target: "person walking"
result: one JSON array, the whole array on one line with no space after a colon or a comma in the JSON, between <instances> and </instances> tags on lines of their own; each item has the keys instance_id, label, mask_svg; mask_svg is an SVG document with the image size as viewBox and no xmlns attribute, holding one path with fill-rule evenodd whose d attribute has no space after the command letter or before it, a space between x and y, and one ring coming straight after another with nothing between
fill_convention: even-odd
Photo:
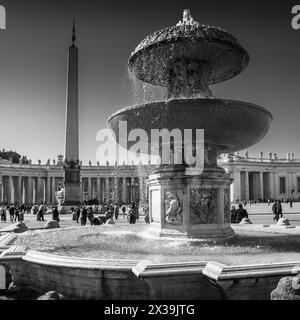
<instances>
[{"instance_id":1,"label":"person walking","mask_svg":"<svg viewBox=\"0 0 300 320\"><path fill-rule=\"evenodd\" d=\"M94 215L92 206L90 206L87 210L87 215L89 220L92 226L92 222L94 218Z\"/></svg>"},{"instance_id":2,"label":"person walking","mask_svg":"<svg viewBox=\"0 0 300 320\"><path fill-rule=\"evenodd\" d=\"M125 220L126 214L126 208L124 205L121 210L122 210L123 217Z\"/></svg>"},{"instance_id":3,"label":"person walking","mask_svg":"<svg viewBox=\"0 0 300 320\"><path fill-rule=\"evenodd\" d=\"M274 223L276 220L276 223L279 219L279 207L278 202L280 201L276 200L275 200L274 204L272 206L272 210L274 215L273 219Z\"/></svg>"},{"instance_id":4,"label":"person walking","mask_svg":"<svg viewBox=\"0 0 300 320\"><path fill-rule=\"evenodd\" d=\"M282 207L281 202L282 201L278 200L278 214L279 218L282 218L283 216Z\"/></svg>"},{"instance_id":5,"label":"person walking","mask_svg":"<svg viewBox=\"0 0 300 320\"><path fill-rule=\"evenodd\" d=\"M19 221L21 222L25 221L24 220L25 207L23 206L20 207L19 217Z\"/></svg>"},{"instance_id":6,"label":"person walking","mask_svg":"<svg viewBox=\"0 0 300 320\"><path fill-rule=\"evenodd\" d=\"M80 207L78 206L75 213L76 215L76 219L77 223L79 223L80 215Z\"/></svg>"},{"instance_id":7,"label":"person walking","mask_svg":"<svg viewBox=\"0 0 300 320\"><path fill-rule=\"evenodd\" d=\"M145 215L144 219L146 224L150 224L150 222L149 211L148 211L144 213L146 214Z\"/></svg>"},{"instance_id":8,"label":"person walking","mask_svg":"<svg viewBox=\"0 0 300 320\"><path fill-rule=\"evenodd\" d=\"M119 211L119 207L117 204L114 209L114 212L115 220L118 220Z\"/></svg>"},{"instance_id":9,"label":"person walking","mask_svg":"<svg viewBox=\"0 0 300 320\"><path fill-rule=\"evenodd\" d=\"M86 208L85 205L82 209L81 216L81 226L85 226L87 221L87 215L88 213Z\"/></svg>"},{"instance_id":10,"label":"person walking","mask_svg":"<svg viewBox=\"0 0 300 320\"><path fill-rule=\"evenodd\" d=\"M18 222L16 221L20 222L19 221L20 208L19 205L16 205L15 208L15 213L14 222Z\"/></svg>"},{"instance_id":11,"label":"person walking","mask_svg":"<svg viewBox=\"0 0 300 320\"><path fill-rule=\"evenodd\" d=\"M37 216L37 220L40 221L45 221L44 216L44 212L45 208L43 204L41 204L38 210Z\"/></svg>"},{"instance_id":12,"label":"person walking","mask_svg":"<svg viewBox=\"0 0 300 320\"><path fill-rule=\"evenodd\" d=\"M294 207L293 206L293 201L294 200L290 199L289 204L290 204L290 208Z\"/></svg>"},{"instance_id":13,"label":"person walking","mask_svg":"<svg viewBox=\"0 0 300 320\"><path fill-rule=\"evenodd\" d=\"M12 204L9 208L9 209L10 220L13 224L14 220L15 209L13 205Z\"/></svg>"},{"instance_id":14,"label":"person walking","mask_svg":"<svg viewBox=\"0 0 300 320\"><path fill-rule=\"evenodd\" d=\"M0 209L1 221L2 223L6 223L6 207L3 205Z\"/></svg>"}]
</instances>

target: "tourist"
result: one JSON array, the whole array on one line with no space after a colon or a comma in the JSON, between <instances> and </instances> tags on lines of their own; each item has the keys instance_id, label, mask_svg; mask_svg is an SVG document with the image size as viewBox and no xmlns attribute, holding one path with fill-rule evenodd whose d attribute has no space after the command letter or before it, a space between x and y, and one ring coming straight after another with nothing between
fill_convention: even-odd
<instances>
[{"instance_id":1,"label":"tourist","mask_svg":"<svg viewBox=\"0 0 300 320\"><path fill-rule=\"evenodd\" d=\"M92 206L90 206L87 210L87 215L89 220L92 226L92 222L94 218L94 215Z\"/></svg>"},{"instance_id":2,"label":"tourist","mask_svg":"<svg viewBox=\"0 0 300 320\"><path fill-rule=\"evenodd\" d=\"M91 222L91 225L101 225L102 223L100 219L96 217L94 217Z\"/></svg>"},{"instance_id":3,"label":"tourist","mask_svg":"<svg viewBox=\"0 0 300 320\"><path fill-rule=\"evenodd\" d=\"M145 212L145 216L144 219L146 224L150 224L150 221L149 212Z\"/></svg>"},{"instance_id":4,"label":"tourist","mask_svg":"<svg viewBox=\"0 0 300 320\"><path fill-rule=\"evenodd\" d=\"M236 223L239 223L243 220L241 219L248 218L248 214L246 210L244 209L242 204L239 204L239 208L236 211Z\"/></svg>"},{"instance_id":5,"label":"tourist","mask_svg":"<svg viewBox=\"0 0 300 320\"><path fill-rule=\"evenodd\" d=\"M9 209L10 220L13 224L14 220L15 209L13 205L12 204L9 208Z\"/></svg>"},{"instance_id":6,"label":"tourist","mask_svg":"<svg viewBox=\"0 0 300 320\"><path fill-rule=\"evenodd\" d=\"M129 224L135 224L136 222L136 208L134 203L133 202L130 206L128 214Z\"/></svg>"},{"instance_id":7,"label":"tourist","mask_svg":"<svg viewBox=\"0 0 300 320\"><path fill-rule=\"evenodd\" d=\"M17 222L18 221L19 223L20 208L19 204L18 206L17 204L15 207L15 214L14 221Z\"/></svg>"},{"instance_id":8,"label":"tourist","mask_svg":"<svg viewBox=\"0 0 300 320\"><path fill-rule=\"evenodd\" d=\"M38 210L37 216L37 220L40 221L45 221L44 216L45 206L42 204L41 204Z\"/></svg>"},{"instance_id":9,"label":"tourist","mask_svg":"<svg viewBox=\"0 0 300 320\"><path fill-rule=\"evenodd\" d=\"M109 205L108 204L107 209L105 213L105 224L106 222L107 221L113 217L113 213L114 213L113 209L111 205Z\"/></svg>"},{"instance_id":10,"label":"tourist","mask_svg":"<svg viewBox=\"0 0 300 320\"><path fill-rule=\"evenodd\" d=\"M87 215L88 213L86 208L85 205L82 209L81 216L81 226L85 226L87 221Z\"/></svg>"},{"instance_id":11,"label":"tourist","mask_svg":"<svg viewBox=\"0 0 300 320\"><path fill-rule=\"evenodd\" d=\"M58 222L60 221L59 216L59 212L57 206L53 206L52 209L52 220L54 220Z\"/></svg>"},{"instance_id":12,"label":"tourist","mask_svg":"<svg viewBox=\"0 0 300 320\"><path fill-rule=\"evenodd\" d=\"M119 211L119 207L117 204L114 209L114 212L115 220L118 220Z\"/></svg>"},{"instance_id":13,"label":"tourist","mask_svg":"<svg viewBox=\"0 0 300 320\"><path fill-rule=\"evenodd\" d=\"M234 206L232 206L231 211L231 223L236 223L236 207Z\"/></svg>"},{"instance_id":14,"label":"tourist","mask_svg":"<svg viewBox=\"0 0 300 320\"><path fill-rule=\"evenodd\" d=\"M21 209L19 213L19 220L17 221L23 222L24 220L24 206L22 207L23 206L20 207Z\"/></svg>"},{"instance_id":15,"label":"tourist","mask_svg":"<svg viewBox=\"0 0 300 320\"><path fill-rule=\"evenodd\" d=\"M122 210L123 218L125 218L126 214L126 208L124 205L121 210Z\"/></svg>"},{"instance_id":16,"label":"tourist","mask_svg":"<svg viewBox=\"0 0 300 320\"><path fill-rule=\"evenodd\" d=\"M280 213L282 218L282 208L280 200L275 200L274 205L273 203L272 210L274 215L273 220L274 222L279 220L279 217Z\"/></svg>"},{"instance_id":17,"label":"tourist","mask_svg":"<svg viewBox=\"0 0 300 320\"><path fill-rule=\"evenodd\" d=\"M80 213L80 207L78 206L75 213L76 215L76 219L77 223L79 223Z\"/></svg>"},{"instance_id":18,"label":"tourist","mask_svg":"<svg viewBox=\"0 0 300 320\"><path fill-rule=\"evenodd\" d=\"M137 205L135 205L134 211L136 222L138 222L139 218L139 206Z\"/></svg>"},{"instance_id":19,"label":"tourist","mask_svg":"<svg viewBox=\"0 0 300 320\"><path fill-rule=\"evenodd\" d=\"M72 219L74 221L76 221L76 213L74 207L71 207L70 211L71 209L71 213Z\"/></svg>"},{"instance_id":20,"label":"tourist","mask_svg":"<svg viewBox=\"0 0 300 320\"><path fill-rule=\"evenodd\" d=\"M0 208L1 221L2 223L6 223L6 209L4 205Z\"/></svg>"},{"instance_id":21,"label":"tourist","mask_svg":"<svg viewBox=\"0 0 300 320\"><path fill-rule=\"evenodd\" d=\"M283 217L282 208L281 202L282 201L278 200L278 212L279 218L282 218Z\"/></svg>"}]
</instances>

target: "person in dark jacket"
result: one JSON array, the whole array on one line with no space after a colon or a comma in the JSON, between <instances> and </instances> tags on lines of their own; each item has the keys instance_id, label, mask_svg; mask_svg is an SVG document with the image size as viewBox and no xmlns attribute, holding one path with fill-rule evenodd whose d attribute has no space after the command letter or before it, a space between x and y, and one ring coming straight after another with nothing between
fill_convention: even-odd
<instances>
[{"instance_id":1,"label":"person in dark jacket","mask_svg":"<svg viewBox=\"0 0 300 320\"><path fill-rule=\"evenodd\" d=\"M236 223L240 223L241 222L243 218L248 218L248 214L246 210L244 209L242 204L239 204L239 208L236 211Z\"/></svg>"},{"instance_id":2,"label":"person in dark jacket","mask_svg":"<svg viewBox=\"0 0 300 320\"><path fill-rule=\"evenodd\" d=\"M274 221L278 222L280 215L282 219L282 215L283 217L282 210L281 201L279 200L275 200L275 201L272 207L273 215L274 213L273 221Z\"/></svg>"},{"instance_id":3,"label":"person in dark jacket","mask_svg":"<svg viewBox=\"0 0 300 320\"><path fill-rule=\"evenodd\" d=\"M59 212L57 207L55 205L52 210L52 220L56 220L58 222L60 221L59 216Z\"/></svg>"},{"instance_id":4,"label":"person in dark jacket","mask_svg":"<svg viewBox=\"0 0 300 320\"><path fill-rule=\"evenodd\" d=\"M126 208L124 205L121 210L122 210L123 218L127 217L126 216Z\"/></svg>"},{"instance_id":5,"label":"person in dark jacket","mask_svg":"<svg viewBox=\"0 0 300 320\"><path fill-rule=\"evenodd\" d=\"M237 211L235 206L232 206L231 211L231 223L236 223L236 213Z\"/></svg>"},{"instance_id":6,"label":"person in dark jacket","mask_svg":"<svg viewBox=\"0 0 300 320\"><path fill-rule=\"evenodd\" d=\"M87 211L86 207L84 207L82 208L81 217L81 225L84 226L86 225L88 212Z\"/></svg>"},{"instance_id":7,"label":"person in dark jacket","mask_svg":"<svg viewBox=\"0 0 300 320\"><path fill-rule=\"evenodd\" d=\"M76 214L75 212L76 216L76 220L78 224L79 223L80 215L80 208L79 206L76 210Z\"/></svg>"},{"instance_id":8,"label":"person in dark jacket","mask_svg":"<svg viewBox=\"0 0 300 320\"><path fill-rule=\"evenodd\" d=\"M114 209L114 212L115 220L118 220L119 211L119 207L117 204Z\"/></svg>"},{"instance_id":9,"label":"person in dark jacket","mask_svg":"<svg viewBox=\"0 0 300 320\"><path fill-rule=\"evenodd\" d=\"M15 209L13 205L12 204L9 208L10 221L13 223L14 221Z\"/></svg>"}]
</instances>

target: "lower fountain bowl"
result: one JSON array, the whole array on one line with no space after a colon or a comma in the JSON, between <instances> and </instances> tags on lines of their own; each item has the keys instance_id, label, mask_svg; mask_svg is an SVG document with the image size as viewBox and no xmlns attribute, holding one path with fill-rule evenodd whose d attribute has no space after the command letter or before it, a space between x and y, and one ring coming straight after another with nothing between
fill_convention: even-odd
<instances>
[{"instance_id":1,"label":"lower fountain bowl","mask_svg":"<svg viewBox=\"0 0 300 320\"><path fill-rule=\"evenodd\" d=\"M204 129L205 143L217 147L218 153L227 153L245 149L257 143L265 136L269 129L272 119L272 114L264 108L251 103L232 100L220 99L208 99L199 98L195 99L177 99L165 101L154 102L122 109L111 116L108 121L109 126L114 132L119 143L119 121L126 121L128 132L137 128L145 130L150 138L151 129L161 129L165 128L171 131L176 128L180 129L183 134L183 129ZM127 147L131 147L129 141Z\"/></svg>"}]
</instances>

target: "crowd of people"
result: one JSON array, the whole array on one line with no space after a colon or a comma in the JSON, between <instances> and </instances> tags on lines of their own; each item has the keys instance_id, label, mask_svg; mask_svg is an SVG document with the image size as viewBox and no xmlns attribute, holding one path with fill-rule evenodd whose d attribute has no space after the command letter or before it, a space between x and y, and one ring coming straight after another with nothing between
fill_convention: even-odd
<instances>
[{"instance_id":1,"label":"crowd of people","mask_svg":"<svg viewBox=\"0 0 300 320\"><path fill-rule=\"evenodd\" d=\"M102 203L98 205L85 205L71 208L72 217L75 221L83 226L89 221L91 225L100 225L112 219L117 220L119 219L120 211L124 219L127 218L129 224L135 224L139 219L139 207L135 202L131 202L128 207L124 204L106 204ZM145 221L148 220L147 215L145 215Z\"/></svg>"},{"instance_id":2,"label":"crowd of people","mask_svg":"<svg viewBox=\"0 0 300 320\"><path fill-rule=\"evenodd\" d=\"M242 201L244 202L238 204L238 210L234 204L231 208L231 223L239 223L241 222L243 218L248 218L248 214L245 208L247 204L253 204L253 200L249 201ZM272 211L274 215L273 220L275 222L276 222L281 218L283 217L282 203L283 201L279 200L269 199L268 201L268 205L271 205L272 202ZM290 204L290 208L292 208L293 203L293 199L284 199L283 198L284 202ZM256 200L254 203L256 204Z\"/></svg>"},{"instance_id":3,"label":"crowd of people","mask_svg":"<svg viewBox=\"0 0 300 320\"><path fill-rule=\"evenodd\" d=\"M85 204L80 206L71 208L72 219L83 226L87 224L88 220L93 225L99 225L105 223L109 220L118 220L120 213L124 219L126 218L129 224L135 224L140 219L139 206L134 202L130 202L129 205L123 204L115 204L111 203L107 204L103 203L90 205ZM6 223L8 215L11 223L23 222L26 214L30 214L36 215L36 221L45 221L45 214L52 214L52 220L60 221L60 215L62 214L57 205L47 206L44 203L40 204L25 204L0 204L0 214L2 223ZM144 219L146 223L150 223L149 213L145 211Z\"/></svg>"},{"instance_id":4,"label":"crowd of people","mask_svg":"<svg viewBox=\"0 0 300 320\"><path fill-rule=\"evenodd\" d=\"M260 199L248 200L241 200L237 199L235 202L235 204L237 204L242 203L244 206L245 208L247 205L252 206L250 205L255 205L259 203L268 203L269 206L273 203L277 202L275 201L279 201L282 203L287 203L290 205L290 209L291 207L292 209L294 200L291 198L284 198L276 200L272 198L267 199L263 199L259 198Z\"/></svg>"},{"instance_id":5,"label":"crowd of people","mask_svg":"<svg viewBox=\"0 0 300 320\"><path fill-rule=\"evenodd\" d=\"M85 204L80 206L71 208L72 219L83 226L89 221L91 225L100 225L110 220L118 220L120 213L124 219L126 218L129 224L135 224L140 219L139 207L134 201L128 204L112 204L114 203L107 204L103 203L90 205ZM60 221L60 215L61 213L57 205L47 206L44 204L25 204L0 204L0 215L2 224L8 221L12 223L23 222L26 214L33 213L36 217L37 221L45 221L45 214L52 213L52 220ZM245 208L247 204L252 204L252 202L240 202L237 209L233 204L231 208L231 223L240 223L244 218L248 218L248 214ZM268 204L272 203L273 221L276 222L283 217L282 202L281 200L277 200L269 199ZM150 219L148 210L144 210L144 220L146 224L150 224ZM285 203L289 203L292 208L291 199L286 199ZM9 215L9 220L7 218Z\"/></svg>"}]
</instances>

